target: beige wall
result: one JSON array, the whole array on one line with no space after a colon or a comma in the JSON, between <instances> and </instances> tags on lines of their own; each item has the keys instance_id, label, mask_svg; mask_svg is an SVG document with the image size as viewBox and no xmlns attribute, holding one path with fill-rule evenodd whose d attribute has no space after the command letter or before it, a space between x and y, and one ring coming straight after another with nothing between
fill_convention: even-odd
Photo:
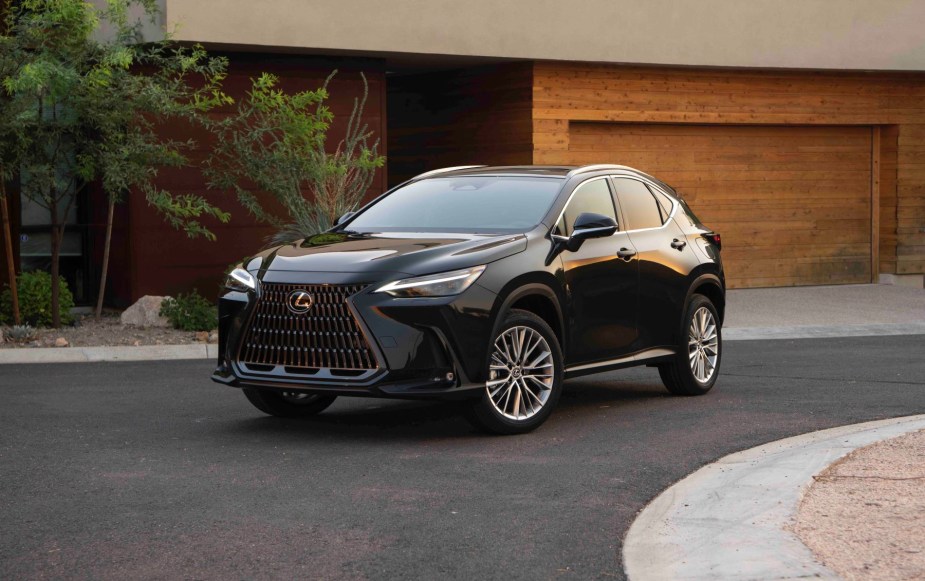
<instances>
[{"instance_id":1,"label":"beige wall","mask_svg":"<svg viewBox=\"0 0 925 581\"><path fill-rule=\"evenodd\" d=\"M241 45L583 61L715 66L899 70L925 70L925 0L403 0L164 0L168 25L178 25L177 35L180 40Z\"/></svg>"}]
</instances>

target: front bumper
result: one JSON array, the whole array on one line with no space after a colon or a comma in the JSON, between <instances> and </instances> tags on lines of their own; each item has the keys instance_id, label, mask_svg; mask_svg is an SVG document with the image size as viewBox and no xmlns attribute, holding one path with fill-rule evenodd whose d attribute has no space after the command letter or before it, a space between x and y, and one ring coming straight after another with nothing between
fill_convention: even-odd
<instances>
[{"instance_id":1,"label":"front bumper","mask_svg":"<svg viewBox=\"0 0 925 581\"><path fill-rule=\"evenodd\" d=\"M461 295L449 297L401 299L382 293L372 293L378 284L367 284L362 290L345 300L376 357L376 368L352 373L348 376L338 370L316 369L308 373L294 373L292 368L281 365L255 366L241 362L241 348L265 283L352 285L369 283L369 275L358 273L310 273L269 271L264 274L256 292L227 291L219 300L219 356L212 380L231 386L374 397L457 399L475 396L484 385L492 323L490 314L496 298L495 294L475 283Z\"/></svg>"}]
</instances>

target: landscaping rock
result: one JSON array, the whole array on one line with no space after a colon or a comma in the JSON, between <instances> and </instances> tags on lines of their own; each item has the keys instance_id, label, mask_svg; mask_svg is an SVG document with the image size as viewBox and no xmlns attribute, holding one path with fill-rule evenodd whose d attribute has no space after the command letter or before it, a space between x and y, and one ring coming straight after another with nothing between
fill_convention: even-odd
<instances>
[{"instance_id":1,"label":"landscaping rock","mask_svg":"<svg viewBox=\"0 0 925 581\"><path fill-rule=\"evenodd\" d=\"M123 312L121 316L121 325L145 327L169 327L171 323L164 317L160 316L160 309L163 302L167 297L146 295L141 298L134 304Z\"/></svg>"},{"instance_id":2,"label":"landscaping rock","mask_svg":"<svg viewBox=\"0 0 925 581\"><path fill-rule=\"evenodd\" d=\"M4 332L2 328L0 328L0 344L4 343L5 339L5 337Z\"/></svg>"},{"instance_id":3,"label":"landscaping rock","mask_svg":"<svg viewBox=\"0 0 925 581\"><path fill-rule=\"evenodd\" d=\"M218 333L217 331L213 331L209 333L208 340L209 343L218 343Z\"/></svg>"},{"instance_id":4,"label":"landscaping rock","mask_svg":"<svg viewBox=\"0 0 925 581\"><path fill-rule=\"evenodd\" d=\"M59 337L55 339L54 346L57 347L67 347L69 346L69 342L63 337Z\"/></svg>"},{"instance_id":5,"label":"landscaping rock","mask_svg":"<svg viewBox=\"0 0 925 581\"><path fill-rule=\"evenodd\" d=\"M201 331L196 333L196 340L200 342L207 342L209 338L209 333L206 331Z\"/></svg>"}]
</instances>

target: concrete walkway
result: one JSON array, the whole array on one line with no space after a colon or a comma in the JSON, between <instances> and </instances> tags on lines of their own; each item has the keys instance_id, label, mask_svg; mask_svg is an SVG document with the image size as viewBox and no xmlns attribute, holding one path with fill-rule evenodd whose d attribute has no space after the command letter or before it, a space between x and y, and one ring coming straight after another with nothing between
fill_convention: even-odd
<instances>
[{"instance_id":1,"label":"concrete walkway","mask_svg":"<svg viewBox=\"0 0 925 581\"><path fill-rule=\"evenodd\" d=\"M624 562L628 578L641 580L708 579L713 580L822 578L837 579L837 575L817 561L811 551L788 528L794 523L801 496L815 475L854 450L882 440L925 429L925 414L840 427L789 438L729 455L704 467L667 489L642 510L628 531L624 546Z\"/></svg>"},{"instance_id":2,"label":"concrete walkway","mask_svg":"<svg viewBox=\"0 0 925 581\"><path fill-rule=\"evenodd\" d=\"M860 285L818 286L754 289L735 289L727 291L727 304L724 330L737 328L766 329L779 327L790 328L802 326L818 327L903 325L913 323L925 324L925 289L900 286L868 284Z\"/></svg>"}]
</instances>

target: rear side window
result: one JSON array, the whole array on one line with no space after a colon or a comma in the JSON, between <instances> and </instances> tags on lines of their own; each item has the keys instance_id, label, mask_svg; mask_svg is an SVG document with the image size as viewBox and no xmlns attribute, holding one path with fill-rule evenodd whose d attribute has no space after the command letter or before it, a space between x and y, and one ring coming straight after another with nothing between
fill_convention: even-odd
<instances>
[{"instance_id":1,"label":"rear side window","mask_svg":"<svg viewBox=\"0 0 925 581\"><path fill-rule=\"evenodd\" d=\"M626 229L633 230L661 227L663 223L662 210L656 199L644 183L635 179L625 178L614 178L619 201L626 221Z\"/></svg>"},{"instance_id":2,"label":"rear side window","mask_svg":"<svg viewBox=\"0 0 925 581\"><path fill-rule=\"evenodd\" d=\"M606 179L593 179L578 186L566 207L562 216L554 229L554 233L563 236L570 236L575 219L582 213L594 213L603 215L611 218L617 223L616 215L610 188Z\"/></svg>"},{"instance_id":3,"label":"rear side window","mask_svg":"<svg viewBox=\"0 0 925 581\"><path fill-rule=\"evenodd\" d=\"M666 222L671 213L673 205L672 202L668 196L656 188L650 186L649 188L655 196L659 206L662 216L662 223Z\"/></svg>"}]
</instances>

